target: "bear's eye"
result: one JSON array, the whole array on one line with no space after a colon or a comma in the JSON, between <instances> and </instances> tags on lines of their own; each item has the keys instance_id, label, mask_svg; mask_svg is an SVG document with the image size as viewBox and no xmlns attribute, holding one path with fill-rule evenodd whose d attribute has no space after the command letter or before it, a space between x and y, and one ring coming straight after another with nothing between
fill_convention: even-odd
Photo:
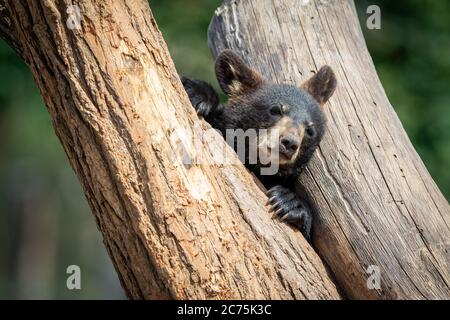
<instances>
[{"instance_id":1,"label":"bear's eye","mask_svg":"<svg viewBox=\"0 0 450 320\"><path fill-rule=\"evenodd\" d=\"M307 136L310 137L314 137L315 133L315 129L313 125L308 125L310 126L306 127L305 131Z\"/></svg>"},{"instance_id":2,"label":"bear's eye","mask_svg":"<svg viewBox=\"0 0 450 320\"><path fill-rule=\"evenodd\" d=\"M270 109L270 114L279 116L282 115L282 110L280 106L275 106L271 108Z\"/></svg>"}]
</instances>

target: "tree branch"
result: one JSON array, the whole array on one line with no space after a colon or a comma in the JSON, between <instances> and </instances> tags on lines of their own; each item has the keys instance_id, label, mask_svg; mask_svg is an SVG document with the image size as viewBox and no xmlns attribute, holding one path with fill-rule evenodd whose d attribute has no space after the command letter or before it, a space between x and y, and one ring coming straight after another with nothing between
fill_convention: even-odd
<instances>
[{"instance_id":1,"label":"tree branch","mask_svg":"<svg viewBox=\"0 0 450 320\"><path fill-rule=\"evenodd\" d=\"M372 298L407 299L427 298L434 299L450 299L450 208L412 146L380 83L362 35L353 1L309 1L306 5L296 0L272 1L242 1L226 0L216 12L209 29L210 47L215 55L225 48L237 49L248 62L274 81L300 84L322 65L329 64L338 76L338 87L328 106L329 129L317 152L301 178L301 182L313 197L318 209L314 230L314 247L331 268L338 282L348 297L362 299ZM376 291L369 286L367 270L372 273L380 269L381 289Z\"/></svg>"},{"instance_id":2,"label":"tree branch","mask_svg":"<svg viewBox=\"0 0 450 320\"><path fill-rule=\"evenodd\" d=\"M4 39L10 46L18 52L19 52L16 40L11 30L11 17L8 9L6 6L5 0L0 0L0 37Z\"/></svg>"},{"instance_id":3,"label":"tree branch","mask_svg":"<svg viewBox=\"0 0 450 320\"><path fill-rule=\"evenodd\" d=\"M145 0L131 2L123 0L102 2L91 0L78 1L81 15L81 29L67 27L67 8L73 3L67 0L23 1L7 0L6 7L13 15L7 34L12 35L29 67L44 98L56 132L79 179L122 284L130 298L219 298L336 299L340 298L320 259L299 234L285 225L273 222L265 206L266 198L234 154L235 165L213 165L212 157L227 146L216 132L208 142L200 139L208 126L198 120L181 85L165 44ZM180 155L202 160L186 166L180 160ZM193 145L185 135L199 138L200 146Z\"/></svg>"}]
</instances>

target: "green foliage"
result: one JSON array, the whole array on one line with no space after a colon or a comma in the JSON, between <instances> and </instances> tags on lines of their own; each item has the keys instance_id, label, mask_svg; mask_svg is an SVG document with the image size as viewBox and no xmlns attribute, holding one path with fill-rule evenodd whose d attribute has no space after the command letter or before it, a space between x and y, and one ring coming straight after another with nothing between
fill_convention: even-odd
<instances>
[{"instance_id":1,"label":"green foliage","mask_svg":"<svg viewBox=\"0 0 450 320\"><path fill-rule=\"evenodd\" d=\"M216 84L214 72L214 62L207 45L207 29L215 9L220 5L221 1L217 0L152 0L150 3L159 27L169 48L170 53L176 65L177 71L181 74L194 78L202 79L211 83Z\"/></svg>"}]
</instances>

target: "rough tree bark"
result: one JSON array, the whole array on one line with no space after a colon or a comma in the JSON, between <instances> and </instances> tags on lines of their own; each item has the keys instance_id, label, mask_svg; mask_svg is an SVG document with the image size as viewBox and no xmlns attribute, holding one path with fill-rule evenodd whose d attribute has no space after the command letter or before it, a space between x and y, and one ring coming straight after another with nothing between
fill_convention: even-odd
<instances>
[{"instance_id":1,"label":"rough tree bark","mask_svg":"<svg viewBox=\"0 0 450 320\"><path fill-rule=\"evenodd\" d=\"M83 188L123 287L130 298L230 298L339 299L339 295L320 259L298 232L272 220L265 206L266 198L241 164L229 165L183 164L179 161L181 130L198 137L208 126L198 120L181 85L165 44L145 0L77 1L81 15L81 30L76 23L67 24L72 3L68 0L32 0L28 1L0 0L0 34L24 59L29 66L47 106L56 133ZM216 139L195 148L191 141L184 141L184 153L208 163L220 149L227 147L216 133ZM194 124L200 126L201 130L193 131Z\"/></svg>"},{"instance_id":2,"label":"rough tree bark","mask_svg":"<svg viewBox=\"0 0 450 320\"><path fill-rule=\"evenodd\" d=\"M337 74L338 88L326 111L329 121L329 131L300 181L313 196L318 209L314 227L314 245L319 254L328 264L346 295L351 298L386 298L390 299L421 298L450 298L450 212L448 203L430 176L410 142L381 85L364 41L353 1L347 0L276 1L272 0L244 1L226 0L216 12L209 29L210 47L215 55L224 48L231 48L239 51L250 64L274 81L300 84L323 64L330 64ZM381 269L381 290L370 290L367 285L367 268L372 265Z\"/></svg>"}]
</instances>

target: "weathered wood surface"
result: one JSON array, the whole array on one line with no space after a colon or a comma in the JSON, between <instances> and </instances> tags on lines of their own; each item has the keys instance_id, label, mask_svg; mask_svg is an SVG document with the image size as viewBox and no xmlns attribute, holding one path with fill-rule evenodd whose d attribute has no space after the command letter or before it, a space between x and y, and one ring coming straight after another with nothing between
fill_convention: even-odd
<instances>
[{"instance_id":1,"label":"weathered wood surface","mask_svg":"<svg viewBox=\"0 0 450 320\"><path fill-rule=\"evenodd\" d=\"M199 137L208 126L197 119L179 80L168 51L145 0L127 1L77 1L81 15L81 29L67 29L67 10L73 1L11 1L0 0L0 34L19 52L30 67L40 91L44 98L56 132L81 183L123 287L130 298L187 298L336 299L340 298L320 259L305 240L287 226L273 222L265 206L266 198L230 149L236 165L211 165L213 155L227 146L215 131L213 141L201 141L196 147L189 138L181 149L182 132ZM202 164L184 165L179 160L183 149L193 159L199 159Z\"/></svg>"},{"instance_id":2,"label":"weathered wood surface","mask_svg":"<svg viewBox=\"0 0 450 320\"><path fill-rule=\"evenodd\" d=\"M280 0L241 1L227 0L216 12L209 29L209 43L214 55L226 48L236 49L253 66L275 82L285 82L299 85L322 65L327 64L333 68L338 78L338 87L327 108L329 129L318 151L300 179L312 195L318 209L314 227L314 245L321 257L327 262L348 298L427 299L450 298L450 211L448 203L430 176L409 140L381 85L365 43L357 17L353 1L342 0L330 1L312 0L307 2L296 0ZM379 267L381 272L381 290L370 290L367 285L368 274L364 271L371 265Z\"/></svg>"}]
</instances>

